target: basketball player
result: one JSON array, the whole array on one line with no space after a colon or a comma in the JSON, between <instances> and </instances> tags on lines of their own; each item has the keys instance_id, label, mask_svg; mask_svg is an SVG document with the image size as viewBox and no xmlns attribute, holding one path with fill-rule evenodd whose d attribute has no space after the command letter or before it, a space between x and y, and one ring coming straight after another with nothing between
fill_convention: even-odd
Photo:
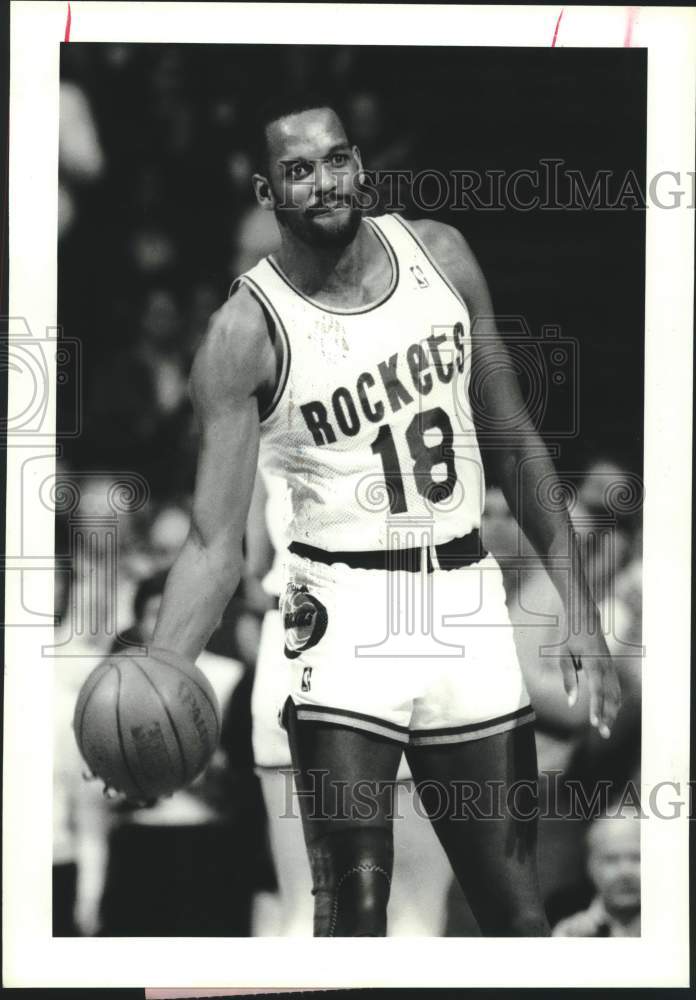
<instances>
[{"instance_id":1,"label":"basketball player","mask_svg":"<svg viewBox=\"0 0 696 1000\"><path fill-rule=\"evenodd\" d=\"M243 538L259 453L286 478L293 501L281 608L293 681L281 717L290 741L313 885L315 936L384 936L393 862L391 786L404 751L423 803L484 935L547 936L549 931L538 888L533 817L537 772L531 707L514 651L499 566L482 548L478 531L484 496L481 432L495 443L486 454L515 516L541 556L575 623L562 666L568 698L576 698L579 669L590 688L590 721L607 738L621 701L618 684L579 559L567 511L554 502L557 483L548 453L528 418L502 337L497 333L487 286L467 243L455 229L427 220L408 224L396 215L362 216L359 200L362 163L335 110L321 99L280 103L263 115L263 150L253 182L258 203L276 215L282 238L280 250L237 279L230 298L213 317L192 369L192 393L202 434L191 532L170 573L153 643L195 660L237 585L243 565ZM476 794L479 817L462 809L463 789Z\"/></svg>"}]
</instances>

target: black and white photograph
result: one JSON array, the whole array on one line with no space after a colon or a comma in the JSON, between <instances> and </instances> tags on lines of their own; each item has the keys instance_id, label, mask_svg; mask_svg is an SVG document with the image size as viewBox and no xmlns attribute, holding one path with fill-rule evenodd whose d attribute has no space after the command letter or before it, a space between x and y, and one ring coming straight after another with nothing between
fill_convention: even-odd
<instances>
[{"instance_id":1,"label":"black and white photograph","mask_svg":"<svg viewBox=\"0 0 696 1000\"><path fill-rule=\"evenodd\" d=\"M41 808L41 853L4 899L18 914L8 985L148 986L688 985L686 834L688 832L690 441L693 304L693 95L673 86L692 78L696 21L685 9L662 17L657 8L504 8L519 27L496 25L496 9L417 5L13 4L12 55L51 6L52 55L35 81L52 87L55 151L26 178L12 155L31 141L30 70L12 70L5 753L19 746L19 718L40 697L37 728L46 730L24 764L39 779L5 784L5 866ZM425 967L405 973L366 944L343 942L339 965L316 950L315 938L392 938L403 963L414 947L446 939ZM26 253L34 212L52 245L42 247L34 277ZM593 939L635 938L630 964L608 943L593 966ZM47 943L48 971L40 972L23 956L34 934ZM314 35L301 18L326 19Z\"/></svg>"}]
</instances>

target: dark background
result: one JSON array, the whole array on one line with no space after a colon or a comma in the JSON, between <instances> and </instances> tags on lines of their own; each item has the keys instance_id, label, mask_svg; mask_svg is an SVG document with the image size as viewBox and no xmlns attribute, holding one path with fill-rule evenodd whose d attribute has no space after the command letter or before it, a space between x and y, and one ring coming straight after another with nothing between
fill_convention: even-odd
<instances>
[{"instance_id":1,"label":"dark background","mask_svg":"<svg viewBox=\"0 0 696 1000\"><path fill-rule=\"evenodd\" d=\"M90 106L103 156L102 168L91 178L65 176L75 213L61 236L59 259L59 324L82 344L83 433L64 442L66 463L79 468L125 468L143 472L159 498L190 493L195 462L195 435L187 402L165 417L158 411L141 353L145 315L152 292L162 291L172 305L166 345L186 371L209 314L225 299L238 260L237 229L252 203L250 150L255 112L262 100L295 85L312 85L348 101L348 136L360 146L367 169L501 170L538 169L542 158L564 159L564 169L581 170L589 187L597 170L611 170L613 195L631 170L645 191L646 52L640 50L279 46L115 45L79 43L61 47L61 78L78 86ZM550 324L579 343L579 436L563 441L558 466L572 472L592 460L604 456L639 474L642 468L645 215L643 209L495 211L469 209L434 213L460 229L473 247L488 278L497 314L523 316L533 333ZM562 398L548 407L542 428L550 440L567 425ZM73 421L74 395L59 391L59 429ZM134 245L154 236L159 245L144 264Z\"/></svg>"}]
</instances>

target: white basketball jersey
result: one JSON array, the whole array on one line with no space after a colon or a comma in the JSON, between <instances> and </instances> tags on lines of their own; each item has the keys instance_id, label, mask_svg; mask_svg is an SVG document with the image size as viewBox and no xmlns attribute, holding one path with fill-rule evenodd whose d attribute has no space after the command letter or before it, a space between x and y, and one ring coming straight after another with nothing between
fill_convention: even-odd
<instances>
[{"instance_id":1,"label":"white basketball jersey","mask_svg":"<svg viewBox=\"0 0 696 1000\"><path fill-rule=\"evenodd\" d=\"M287 482L281 473L261 464L260 469L266 492L266 501L264 514L266 526L274 553L272 566L261 582L263 588L270 596L279 596L282 589L282 567L287 541L286 534L292 515L291 498Z\"/></svg>"},{"instance_id":2,"label":"white basketball jersey","mask_svg":"<svg viewBox=\"0 0 696 1000\"><path fill-rule=\"evenodd\" d=\"M435 545L466 534L480 525L485 493L483 470L468 397L471 351L469 311L409 225L397 215L363 219L375 231L391 261L392 281L381 299L367 306L350 309L324 307L295 289L270 255L236 280L246 285L272 318L283 344L283 361L274 398L261 418L261 464L278 471L288 483L292 509L286 539L333 551L379 550L392 546L395 531L407 537L413 527L419 539L425 525Z\"/></svg>"}]
</instances>

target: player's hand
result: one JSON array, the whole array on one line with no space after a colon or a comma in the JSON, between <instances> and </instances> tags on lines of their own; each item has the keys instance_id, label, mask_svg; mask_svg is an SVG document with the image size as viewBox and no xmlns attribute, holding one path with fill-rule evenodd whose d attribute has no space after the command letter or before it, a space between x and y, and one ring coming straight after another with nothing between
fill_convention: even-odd
<instances>
[{"instance_id":1,"label":"player's hand","mask_svg":"<svg viewBox=\"0 0 696 1000\"><path fill-rule=\"evenodd\" d=\"M561 657L561 666L565 690L571 707L577 702L580 679L583 675L589 688L590 703L589 708L591 725L597 728L602 737L609 738L615 720L621 704L621 690L616 670L612 660L601 628L597 627L593 634L586 629L576 636L571 636L566 643L568 654Z\"/></svg>"}]
</instances>

